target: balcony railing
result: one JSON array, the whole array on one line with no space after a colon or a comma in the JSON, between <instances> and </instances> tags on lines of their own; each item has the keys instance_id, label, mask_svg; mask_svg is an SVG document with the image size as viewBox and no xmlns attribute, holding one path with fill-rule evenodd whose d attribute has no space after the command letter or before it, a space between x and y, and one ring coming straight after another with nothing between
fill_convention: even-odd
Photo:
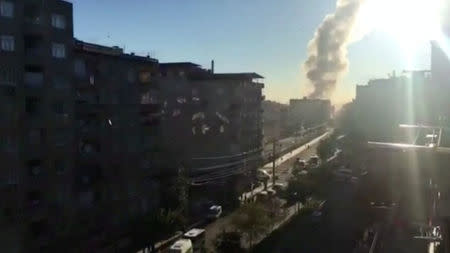
<instances>
[{"instance_id":1,"label":"balcony railing","mask_svg":"<svg viewBox=\"0 0 450 253\"><path fill-rule=\"evenodd\" d=\"M39 88L43 86L44 80L44 76L42 72L25 72L24 77L24 82L26 87L35 88Z\"/></svg>"}]
</instances>

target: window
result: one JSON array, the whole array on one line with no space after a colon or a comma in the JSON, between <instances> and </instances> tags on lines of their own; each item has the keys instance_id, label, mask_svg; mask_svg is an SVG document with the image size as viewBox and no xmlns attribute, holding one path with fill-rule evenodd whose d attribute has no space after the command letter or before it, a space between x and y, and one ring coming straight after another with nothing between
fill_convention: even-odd
<instances>
[{"instance_id":1,"label":"window","mask_svg":"<svg viewBox=\"0 0 450 253\"><path fill-rule=\"evenodd\" d=\"M9 35L2 35L1 37L0 35L1 45L1 51L7 51L11 52L14 51L15 45L14 37Z\"/></svg>"},{"instance_id":2,"label":"window","mask_svg":"<svg viewBox=\"0 0 450 253\"><path fill-rule=\"evenodd\" d=\"M66 27L66 21L65 16L58 14L52 14L52 26L59 29L65 29Z\"/></svg>"},{"instance_id":3,"label":"window","mask_svg":"<svg viewBox=\"0 0 450 253\"><path fill-rule=\"evenodd\" d=\"M44 134L42 129L33 129L28 132L29 143L32 144L40 144L42 142L43 136Z\"/></svg>"},{"instance_id":4,"label":"window","mask_svg":"<svg viewBox=\"0 0 450 253\"><path fill-rule=\"evenodd\" d=\"M0 150L8 152L13 152L17 150L17 144L15 140L12 136L3 136L1 137L0 138Z\"/></svg>"},{"instance_id":5,"label":"window","mask_svg":"<svg viewBox=\"0 0 450 253\"><path fill-rule=\"evenodd\" d=\"M55 113L61 115L65 114L65 106L64 101L56 101L53 105L53 109Z\"/></svg>"},{"instance_id":6,"label":"window","mask_svg":"<svg viewBox=\"0 0 450 253\"><path fill-rule=\"evenodd\" d=\"M17 80L16 76L16 72L14 68L10 66L3 65L1 66L0 67L0 85L3 85L16 86L16 82Z\"/></svg>"},{"instance_id":7,"label":"window","mask_svg":"<svg viewBox=\"0 0 450 253\"><path fill-rule=\"evenodd\" d=\"M150 81L151 77L151 73L149 72L141 72L139 75L140 82L141 82L145 83Z\"/></svg>"},{"instance_id":8,"label":"window","mask_svg":"<svg viewBox=\"0 0 450 253\"><path fill-rule=\"evenodd\" d=\"M136 72L132 69L131 68L128 72L127 78L130 83L134 83L136 80Z\"/></svg>"},{"instance_id":9,"label":"window","mask_svg":"<svg viewBox=\"0 0 450 253\"><path fill-rule=\"evenodd\" d=\"M67 79L61 76L57 77L55 77L53 81L54 88L59 89L69 89L70 87L70 85Z\"/></svg>"},{"instance_id":10,"label":"window","mask_svg":"<svg viewBox=\"0 0 450 253\"><path fill-rule=\"evenodd\" d=\"M30 115L35 115L39 113L39 107L40 101L38 98L34 97L27 97L26 100L26 112Z\"/></svg>"},{"instance_id":11,"label":"window","mask_svg":"<svg viewBox=\"0 0 450 253\"><path fill-rule=\"evenodd\" d=\"M65 45L60 43L53 43L52 46L52 56L56 58L65 58L66 56L66 54Z\"/></svg>"},{"instance_id":12,"label":"window","mask_svg":"<svg viewBox=\"0 0 450 253\"><path fill-rule=\"evenodd\" d=\"M55 146L62 146L66 145L69 139L70 139L69 136L68 132L67 132L63 129L57 129L54 134L54 138L53 138Z\"/></svg>"},{"instance_id":13,"label":"window","mask_svg":"<svg viewBox=\"0 0 450 253\"><path fill-rule=\"evenodd\" d=\"M39 176L42 172L41 167L42 165L40 160L31 160L27 162L29 163L28 164L29 172L31 176Z\"/></svg>"},{"instance_id":14,"label":"window","mask_svg":"<svg viewBox=\"0 0 450 253\"><path fill-rule=\"evenodd\" d=\"M82 78L86 76L86 67L85 62L81 59L76 59L74 63L74 71L77 77L78 77Z\"/></svg>"},{"instance_id":15,"label":"window","mask_svg":"<svg viewBox=\"0 0 450 253\"><path fill-rule=\"evenodd\" d=\"M63 160L55 160L54 164L54 168L55 170L57 175L61 175L65 173L66 167L65 169L65 164Z\"/></svg>"},{"instance_id":16,"label":"window","mask_svg":"<svg viewBox=\"0 0 450 253\"><path fill-rule=\"evenodd\" d=\"M12 2L8 1L0 1L0 16L5 17L12 18L14 15L14 6Z\"/></svg>"}]
</instances>

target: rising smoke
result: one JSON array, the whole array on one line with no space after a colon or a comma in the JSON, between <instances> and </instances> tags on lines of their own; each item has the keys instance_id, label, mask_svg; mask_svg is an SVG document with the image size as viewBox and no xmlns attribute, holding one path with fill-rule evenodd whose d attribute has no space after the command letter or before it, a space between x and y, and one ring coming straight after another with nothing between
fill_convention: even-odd
<instances>
[{"instance_id":1,"label":"rising smoke","mask_svg":"<svg viewBox=\"0 0 450 253\"><path fill-rule=\"evenodd\" d=\"M304 68L311 83L314 89L309 98L324 98L329 97L334 90L338 79L341 75L347 71L348 66L347 51L347 47L350 42L352 32L355 25L358 12L364 0L337 0L336 9L333 14L328 14L317 29L312 40L308 43L308 57L304 64Z\"/></svg>"}]
</instances>

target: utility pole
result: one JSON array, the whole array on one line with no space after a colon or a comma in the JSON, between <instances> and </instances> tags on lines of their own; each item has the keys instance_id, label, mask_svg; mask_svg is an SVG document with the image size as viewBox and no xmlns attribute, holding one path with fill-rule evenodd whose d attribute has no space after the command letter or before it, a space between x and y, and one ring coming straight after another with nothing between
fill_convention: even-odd
<instances>
[{"instance_id":1,"label":"utility pole","mask_svg":"<svg viewBox=\"0 0 450 253\"><path fill-rule=\"evenodd\" d=\"M276 159L276 146L278 145L278 141L276 138L274 142L273 141L272 158L273 158L272 165L272 184L273 182L272 188L275 184L275 175Z\"/></svg>"}]
</instances>

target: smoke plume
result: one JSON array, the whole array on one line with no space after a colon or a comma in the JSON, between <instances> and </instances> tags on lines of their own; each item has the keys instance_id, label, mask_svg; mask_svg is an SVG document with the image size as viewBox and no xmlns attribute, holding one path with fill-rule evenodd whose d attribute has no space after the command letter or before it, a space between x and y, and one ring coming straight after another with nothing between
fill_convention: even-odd
<instances>
[{"instance_id":1,"label":"smoke plume","mask_svg":"<svg viewBox=\"0 0 450 253\"><path fill-rule=\"evenodd\" d=\"M307 77L313 86L314 91L308 96L312 98L322 98L329 97L334 90L338 79L341 75L346 72L348 67L347 50L353 28L355 25L358 12L364 0L337 0L335 12L326 16L315 32L314 36L308 45L308 57L303 66L306 72Z\"/></svg>"}]
</instances>

